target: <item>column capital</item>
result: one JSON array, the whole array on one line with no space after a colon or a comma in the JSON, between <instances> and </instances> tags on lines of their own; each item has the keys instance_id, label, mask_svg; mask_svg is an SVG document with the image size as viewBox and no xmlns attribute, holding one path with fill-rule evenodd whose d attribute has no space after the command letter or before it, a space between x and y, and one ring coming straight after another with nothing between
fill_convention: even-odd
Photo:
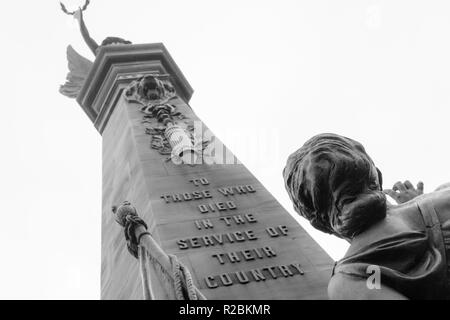
<instances>
[{"instance_id":1,"label":"column capital","mask_svg":"<svg viewBox=\"0 0 450 320\"><path fill-rule=\"evenodd\" d=\"M152 44L120 45L106 46L101 48L86 81L77 98L77 101L91 120L98 131L102 133L114 108L118 99L129 83L145 75L152 74L169 74L179 97L188 103L193 93L193 89L190 85L165 47L162 43L154 43Z\"/></svg>"}]
</instances>

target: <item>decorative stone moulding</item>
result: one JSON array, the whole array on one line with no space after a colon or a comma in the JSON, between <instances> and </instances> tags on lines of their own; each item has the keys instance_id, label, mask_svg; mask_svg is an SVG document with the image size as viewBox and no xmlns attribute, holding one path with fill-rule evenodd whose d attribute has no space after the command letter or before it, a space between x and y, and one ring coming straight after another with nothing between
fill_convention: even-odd
<instances>
[{"instance_id":1,"label":"decorative stone moulding","mask_svg":"<svg viewBox=\"0 0 450 320\"><path fill-rule=\"evenodd\" d=\"M137 102L146 108L152 108L167 104L171 100L177 97L175 89L171 83L169 75L163 74L165 75L146 75L135 81L131 82L125 93L126 96L129 101Z\"/></svg>"},{"instance_id":2,"label":"decorative stone moulding","mask_svg":"<svg viewBox=\"0 0 450 320\"><path fill-rule=\"evenodd\" d=\"M183 163L192 165L196 164L199 155L194 145L194 141L193 133L186 128L192 128L192 126L185 122L183 127L178 122L189 118L178 112L175 105L168 103L172 100L176 99L177 95L174 86L171 84L169 75L147 75L131 83L125 92L125 97L128 102L141 104L140 110L144 115L142 123L148 123L147 118L156 118L161 127L151 126L146 129L146 133L152 136L152 148L157 149L162 154L170 153L166 150L170 147L171 160L177 164Z\"/></svg>"}]
</instances>

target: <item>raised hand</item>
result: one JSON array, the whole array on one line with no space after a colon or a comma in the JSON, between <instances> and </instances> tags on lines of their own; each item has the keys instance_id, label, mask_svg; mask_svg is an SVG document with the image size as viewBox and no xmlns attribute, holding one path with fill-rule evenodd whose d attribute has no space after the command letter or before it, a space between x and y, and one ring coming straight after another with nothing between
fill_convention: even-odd
<instances>
[{"instance_id":1,"label":"raised hand","mask_svg":"<svg viewBox=\"0 0 450 320\"><path fill-rule=\"evenodd\" d=\"M408 179L404 182L399 181L395 183L392 189L383 190L383 192L391 197L399 204L407 202L418 196L422 195L424 192L424 186L423 182L418 182L416 189Z\"/></svg>"},{"instance_id":2,"label":"raised hand","mask_svg":"<svg viewBox=\"0 0 450 320\"><path fill-rule=\"evenodd\" d=\"M83 11L80 7L74 14L74 18L80 22L83 20Z\"/></svg>"}]
</instances>

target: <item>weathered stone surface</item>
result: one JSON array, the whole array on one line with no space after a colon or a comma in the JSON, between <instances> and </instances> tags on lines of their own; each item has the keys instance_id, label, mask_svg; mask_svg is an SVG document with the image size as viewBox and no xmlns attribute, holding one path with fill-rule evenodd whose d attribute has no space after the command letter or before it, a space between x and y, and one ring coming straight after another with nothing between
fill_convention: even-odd
<instances>
[{"instance_id":1,"label":"weathered stone surface","mask_svg":"<svg viewBox=\"0 0 450 320\"><path fill-rule=\"evenodd\" d=\"M101 298L106 299L142 299L142 290L137 261L127 252L124 237L111 212L111 206L126 200L130 201L150 227L152 233L165 251L177 255L190 270L197 285L208 299L326 299L326 289L333 261L325 253L242 164L221 164L177 165L168 160L156 150L150 148L151 137L146 133L138 105L126 101L122 94L127 83L119 84L111 80L106 81L97 96L92 91L90 99L79 98L93 103L89 110L98 110L95 121L103 137L103 185ZM185 94L172 102L181 113L193 120L199 120L187 103ZM97 71L109 79L106 72L100 66ZM151 63L166 72L164 64ZM147 61L142 61L143 69L149 70ZM109 117L105 117L102 108L108 109ZM102 80L98 75L91 75L92 79ZM137 69L138 61L133 61L133 69ZM112 69L115 64L103 62ZM131 45L127 53L132 54L133 50ZM224 152L233 157L225 147ZM127 71L124 66L121 72Z\"/></svg>"}]
</instances>

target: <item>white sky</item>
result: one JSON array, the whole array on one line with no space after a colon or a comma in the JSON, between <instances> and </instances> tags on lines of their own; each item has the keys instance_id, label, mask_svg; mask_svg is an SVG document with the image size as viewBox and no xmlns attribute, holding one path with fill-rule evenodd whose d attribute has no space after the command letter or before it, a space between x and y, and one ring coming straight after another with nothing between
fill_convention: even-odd
<instances>
[{"instance_id":1,"label":"white sky","mask_svg":"<svg viewBox=\"0 0 450 320\"><path fill-rule=\"evenodd\" d=\"M109 35L121 36L136 43L163 42L195 90L191 106L204 121L292 214L292 207L285 192L281 173L288 155L315 133L332 132L346 135L362 142L383 173L386 187L401 179L424 180L427 192L450 179L448 137L450 93L450 1L390 1L370 0L290 1L132 0L122 1L92 0L85 17L91 35L99 42ZM69 298L98 299L100 286L101 140L100 136L76 102L60 95L57 89L67 73L65 48L70 43L86 57L93 58L82 40L74 21L60 11L58 1L10 1L2 7L0 35L3 42L1 53L1 95L0 140L3 151L0 163L2 207L0 211L0 298L63 299ZM308 223L298 219L333 258L338 259L345 251L347 245L336 239L311 230ZM84 0L66 0L65 4L78 6Z\"/></svg>"}]
</instances>

